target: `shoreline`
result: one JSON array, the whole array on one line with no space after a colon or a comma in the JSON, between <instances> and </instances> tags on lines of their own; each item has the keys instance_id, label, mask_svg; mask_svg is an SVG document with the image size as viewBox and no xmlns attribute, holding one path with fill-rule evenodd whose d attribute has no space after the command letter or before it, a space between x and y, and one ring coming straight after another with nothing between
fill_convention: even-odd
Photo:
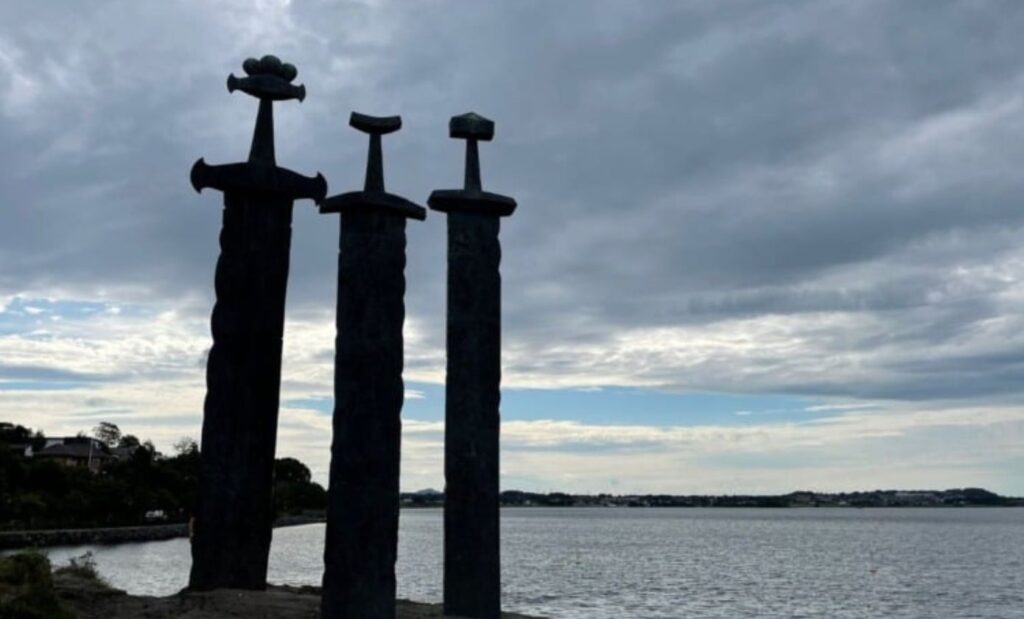
<instances>
[{"instance_id":1,"label":"shoreline","mask_svg":"<svg viewBox=\"0 0 1024 619\"><path fill-rule=\"evenodd\" d=\"M59 605L46 609L63 617L69 612L78 619L177 619L183 617L193 619L312 619L320 616L321 592L320 587L302 586L269 585L265 591L222 589L201 592L185 590L166 596L131 595L122 590L110 586L91 567L70 569L64 568L54 570L39 583ZM444 619L442 604L417 602L398 599L396 619ZM501 619L544 619L540 617L502 611ZM43 559L43 564L49 573L49 564ZM15 595L25 592L15 590Z\"/></svg>"},{"instance_id":2,"label":"shoreline","mask_svg":"<svg viewBox=\"0 0 1024 619\"><path fill-rule=\"evenodd\" d=\"M10 551L31 548L46 548L66 546L99 545L168 540L189 536L187 523L168 524L138 525L133 526L63 529L0 531L0 551ZM278 528L325 522L326 518L317 516L285 516L277 520L273 526Z\"/></svg>"},{"instance_id":3,"label":"shoreline","mask_svg":"<svg viewBox=\"0 0 1024 619\"><path fill-rule=\"evenodd\" d=\"M48 548L65 546L100 545L167 540L188 537L188 525L183 523L112 527L0 531L0 552L21 550L31 548ZM625 509L636 510L659 509L702 510L725 509L767 509L774 510L801 509L820 509L824 510L845 509L865 510L882 509L1003 509L1024 506L1020 505L874 505L855 506L827 504L823 505L782 505L774 506L752 505L633 506L619 505L513 505L501 505L501 509ZM280 517L272 527L277 528L322 523L326 522L326 516L293 515ZM419 505L415 506L403 506L403 509L443 509L443 505Z\"/></svg>"}]
</instances>

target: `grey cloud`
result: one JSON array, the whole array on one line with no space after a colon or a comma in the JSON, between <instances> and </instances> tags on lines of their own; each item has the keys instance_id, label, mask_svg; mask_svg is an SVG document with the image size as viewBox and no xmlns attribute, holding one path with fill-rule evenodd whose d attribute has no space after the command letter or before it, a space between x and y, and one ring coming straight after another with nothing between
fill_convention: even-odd
<instances>
[{"instance_id":1,"label":"grey cloud","mask_svg":"<svg viewBox=\"0 0 1024 619\"><path fill-rule=\"evenodd\" d=\"M497 119L497 140L482 147L484 186L519 198L521 208L503 224L506 344L512 371L571 373L610 362L584 351L632 328L711 325L740 318L847 313L872 322L864 331L807 331L804 365L845 357L833 376L813 376L792 359L720 359L685 367L655 352L629 362L637 379L675 389L720 387L903 398L964 397L1016 392L1016 360L999 356L1007 340L978 333L980 326L1024 310L1007 296L1020 272L968 286L954 275L960 268L1002 263L1012 270L1024 220L1024 181L1018 170L1024 151L1019 44L1024 9L1014 2L800 2L773 4L753 2L660 4L549 2L369 5L309 2L247 10L228 4L28 3L0 8L0 152L2 293L52 289L87 298L111 292L206 313L210 304L221 198L212 192L196 197L186 182L194 158L223 163L244 158L256 109L251 99L224 91L223 78L247 56L272 52L297 65L308 101L277 106L279 163L303 173L324 172L334 194L362 183L365 139L346 127L347 112L402 113L406 128L384 141L388 189L422 202L432 189L461 183L462 147L445 136L448 116L472 109ZM289 311L330 310L334 305L337 223L301 203L296 206ZM409 229L408 314L427 327L426 344L443 346L445 220L436 214ZM973 366L977 381L950 381L948 373Z\"/></svg>"}]
</instances>

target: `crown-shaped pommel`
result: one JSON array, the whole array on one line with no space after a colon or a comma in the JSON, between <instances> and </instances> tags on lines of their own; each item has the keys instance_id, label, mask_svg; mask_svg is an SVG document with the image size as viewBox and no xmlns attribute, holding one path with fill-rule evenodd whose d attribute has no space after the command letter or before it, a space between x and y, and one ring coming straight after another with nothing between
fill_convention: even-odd
<instances>
[{"instance_id":1,"label":"crown-shaped pommel","mask_svg":"<svg viewBox=\"0 0 1024 619\"><path fill-rule=\"evenodd\" d=\"M304 85L294 85L290 83L297 77L297 69L293 64L283 63L274 55L265 55L261 59L251 58L244 61L243 68L247 76L240 78L231 73L227 79L227 87L229 92L240 90L257 98L277 101L295 99L300 101L304 100L306 94Z\"/></svg>"}]
</instances>

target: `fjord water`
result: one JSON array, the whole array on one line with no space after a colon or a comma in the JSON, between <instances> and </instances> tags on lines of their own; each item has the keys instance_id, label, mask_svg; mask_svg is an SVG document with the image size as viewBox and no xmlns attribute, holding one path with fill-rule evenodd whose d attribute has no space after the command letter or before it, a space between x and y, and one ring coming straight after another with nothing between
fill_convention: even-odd
<instances>
[{"instance_id":1,"label":"fjord water","mask_svg":"<svg viewBox=\"0 0 1024 619\"><path fill-rule=\"evenodd\" d=\"M603 508L515 508L502 510L504 608L554 618L716 618L723 617L934 618L1024 618L1024 509L1006 508L795 509ZM57 565L90 549L95 554L98 569L113 585L137 594L167 595L186 585L190 558L187 539L158 542L51 549L48 554ZM398 581L400 598L437 602L441 600L442 514L439 509L408 509L401 512ZM270 562L270 581L284 584L320 584L324 530L323 524L275 529Z\"/></svg>"}]
</instances>

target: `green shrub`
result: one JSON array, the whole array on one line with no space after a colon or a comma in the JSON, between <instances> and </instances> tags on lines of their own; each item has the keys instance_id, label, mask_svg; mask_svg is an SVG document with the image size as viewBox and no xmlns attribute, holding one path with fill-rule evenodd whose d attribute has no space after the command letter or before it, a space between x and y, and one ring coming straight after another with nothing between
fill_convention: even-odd
<instances>
[{"instance_id":1,"label":"green shrub","mask_svg":"<svg viewBox=\"0 0 1024 619\"><path fill-rule=\"evenodd\" d=\"M71 557L68 565L58 567L54 572L61 575L69 575L106 584L105 580L98 573L93 553L90 551L78 557Z\"/></svg>"},{"instance_id":2,"label":"green shrub","mask_svg":"<svg viewBox=\"0 0 1024 619\"><path fill-rule=\"evenodd\" d=\"M0 619L71 619L71 613L61 605L53 587L50 562L44 555L33 551L28 551L0 558Z\"/></svg>"}]
</instances>

